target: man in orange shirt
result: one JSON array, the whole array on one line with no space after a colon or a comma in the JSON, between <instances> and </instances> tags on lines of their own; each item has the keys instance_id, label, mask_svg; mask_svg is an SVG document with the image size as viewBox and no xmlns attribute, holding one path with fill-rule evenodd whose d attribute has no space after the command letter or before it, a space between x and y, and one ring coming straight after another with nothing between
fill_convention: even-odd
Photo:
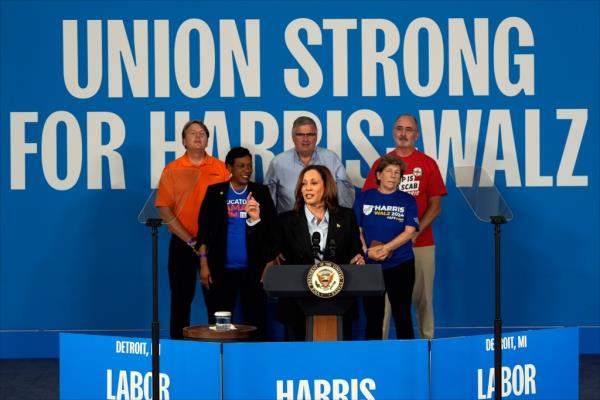
<instances>
[{"instance_id":1,"label":"man in orange shirt","mask_svg":"<svg viewBox=\"0 0 600 400\"><path fill-rule=\"evenodd\" d=\"M199 271L200 266L196 248L197 225L199 209L209 185L227 181L230 175L223 162L207 154L206 149L208 142L209 133L202 121L192 120L185 124L182 131L183 144L186 149L185 154L167 165L161 175L155 204L163 221L172 233L169 248L168 269L171 294L170 337L174 339L183 339L183 328L190 325L191 305L194 297L196 282L196 275ZM205 302L209 300L205 292Z\"/></svg>"}]
</instances>

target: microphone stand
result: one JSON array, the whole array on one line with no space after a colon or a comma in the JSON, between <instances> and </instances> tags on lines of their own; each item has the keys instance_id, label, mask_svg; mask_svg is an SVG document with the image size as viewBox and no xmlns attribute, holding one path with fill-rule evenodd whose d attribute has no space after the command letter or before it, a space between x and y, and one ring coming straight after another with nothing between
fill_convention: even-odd
<instances>
[{"instance_id":1,"label":"microphone stand","mask_svg":"<svg viewBox=\"0 0 600 400\"><path fill-rule=\"evenodd\" d=\"M320 249L320 244L321 236L319 232L314 232L311 237L311 247L313 258L322 261L322 259L319 255L319 254L323 254Z\"/></svg>"},{"instance_id":2,"label":"microphone stand","mask_svg":"<svg viewBox=\"0 0 600 400\"><path fill-rule=\"evenodd\" d=\"M501 298L500 243L500 225L507 222L505 217L501 215L491 216L489 221L494 224L495 248L495 309L494 332L494 377L495 375L494 397L496 400L500 400L502 397L502 379L501 375L502 365L502 337Z\"/></svg>"},{"instance_id":3,"label":"microphone stand","mask_svg":"<svg viewBox=\"0 0 600 400\"><path fill-rule=\"evenodd\" d=\"M159 331L158 308L158 229L163 221L158 218L149 218L145 224L151 228L152 240L152 259L153 281L153 302L152 337L152 397L158 399L159 393L159 349Z\"/></svg>"},{"instance_id":4,"label":"microphone stand","mask_svg":"<svg viewBox=\"0 0 600 400\"><path fill-rule=\"evenodd\" d=\"M471 209L476 218L483 222L494 224L495 242L495 308L494 331L494 399L500 400L502 396L502 330L501 307L501 280L500 257L500 225L504 224L513 219L512 211L485 170L478 166L465 166L459 167L455 166L451 173L458 189Z\"/></svg>"},{"instance_id":5,"label":"microphone stand","mask_svg":"<svg viewBox=\"0 0 600 400\"><path fill-rule=\"evenodd\" d=\"M331 261L335 259L336 255L336 244L334 239L331 239L329 243L328 254L329 254L329 258Z\"/></svg>"}]
</instances>

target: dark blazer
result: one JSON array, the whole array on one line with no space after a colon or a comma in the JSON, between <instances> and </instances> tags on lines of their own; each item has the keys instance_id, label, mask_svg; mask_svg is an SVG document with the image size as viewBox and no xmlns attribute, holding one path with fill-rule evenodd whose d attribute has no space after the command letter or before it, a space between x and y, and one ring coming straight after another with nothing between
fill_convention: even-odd
<instances>
[{"instance_id":1,"label":"dark blazer","mask_svg":"<svg viewBox=\"0 0 600 400\"><path fill-rule=\"evenodd\" d=\"M359 229L354 210L340 206L335 212L329 211L329 222L324 259L338 264L348 264L355 255L363 253ZM274 239L280 252L285 259L285 264L303 264L310 265L314 264L314 258L312 253L311 240L304 208L298 212L294 211L285 212L279 215L277 234Z\"/></svg>"},{"instance_id":2,"label":"dark blazer","mask_svg":"<svg viewBox=\"0 0 600 400\"><path fill-rule=\"evenodd\" d=\"M275 249L285 257L284 264L293 265L314 265L314 258L312 252L311 240L304 208L298 212L290 211L280 214L277 221L276 233L272 240ZM363 254L360 233L355 214L353 210L345 207L338 207L336 211L329 210L329 220L328 231L323 259L338 264L349 264L352 258L358 254ZM284 298L279 300L279 304L277 312L277 318L284 323L294 325L296 331L303 331L304 313L292 298ZM348 322L357 314L355 305L347 312ZM336 254L332 254L332 243L334 244Z\"/></svg>"},{"instance_id":3,"label":"dark blazer","mask_svg":"<svg viewBox=\"0 0 600 400\"><path fill-rule=\"evenodd\" d=\"M197 241L198 245L205 244L207 248L207 259L212 279L215 280L220 278L221 273L224 269L227 245L228 217L226 202L229 188L229 181L209 186L199 212ZM252 227L246 225L246 244L249 268L251 267L259 279L271 253L265 249L264 237L270 237L276 222L276 211L267 187L253 182L249 182L247 193L251 192L260 205L261 215L261 221Z\"/></svg>"}]
</instances>

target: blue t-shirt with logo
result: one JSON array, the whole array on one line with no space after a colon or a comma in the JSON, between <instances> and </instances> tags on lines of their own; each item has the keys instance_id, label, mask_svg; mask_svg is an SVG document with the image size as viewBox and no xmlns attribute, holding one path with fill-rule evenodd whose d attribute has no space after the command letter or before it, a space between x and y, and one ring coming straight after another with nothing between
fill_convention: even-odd
<instances>
[{"instance_id":1,"label":"blue t-shirt with logo","mask_svg":"<svg viewBox=\"0 0 600 400\"><path fill-rule=\"evenodd\" d=\"M406 226L412 226L419 230L418 214L416 202L413 196L399 190L389 194L383 194L377 189L372 189L361 193L355 202L354 207L359 226L362 228L367 247L371 247L371 243L375 240L383 243L387 243L403 232ZM412 241L409 241L395 250L391 257L381 262L368 259L368 263L381 263L383 269L390 268L413 258Z\"/></svg>"},{"instance_id":2,"label":"blue t-shirt with logo","mask_svg":"<svg viewBox=\"0 0 600 400\"><path fill-rule=\"evenodd\" d=\"M229 187L226 201L228 216L228 224L227 243L225 267L230 268L246 268L248 265L246 245L246 213L245 208L247 196L247 190L240 194L238 194Z\"/></svg>"}]
</instances>

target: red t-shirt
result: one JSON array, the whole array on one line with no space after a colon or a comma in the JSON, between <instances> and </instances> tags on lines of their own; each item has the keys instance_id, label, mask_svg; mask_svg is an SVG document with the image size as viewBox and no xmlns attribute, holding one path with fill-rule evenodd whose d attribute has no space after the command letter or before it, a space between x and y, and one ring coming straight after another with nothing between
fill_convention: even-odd
<instances>
[{"instance_id":1,"label":"red t-shirt","mask_svg":"<svg viewBox=\"0 0 600 400\"><path fill-rule=\"evenodd\" d=\"M435 160L420 151L416 150L407 157L400 157L395 150L387 154L393 155L405 162L407 166L401 182L399 186L400 190L412 194L416 199L419 219L423 216L428 206L428 201L429 197L438 196L445 196L447 193L446 188ZM433 234L431 225L417 236L415 247L429 246L434 244ZM362 189L363 191L378 187L375 177L375 171L381 159L378 159L371 168Z\"/></svg>"}]
</instances>

